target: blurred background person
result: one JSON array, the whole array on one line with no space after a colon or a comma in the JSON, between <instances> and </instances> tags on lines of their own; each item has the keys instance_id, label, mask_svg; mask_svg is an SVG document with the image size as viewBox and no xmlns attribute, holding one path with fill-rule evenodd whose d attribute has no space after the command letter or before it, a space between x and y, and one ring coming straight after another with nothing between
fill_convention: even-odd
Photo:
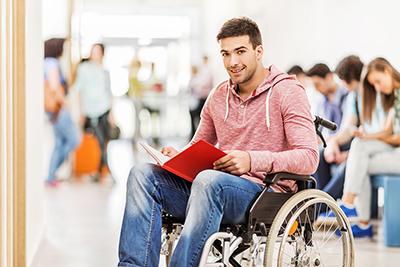
<instances>
[{"instance_id":1,"label":"blurred background person","mask_svg":"<svg viewBox=\"0 0 400 267\"><path fill-rule=\"evenodd\" d=\"M139 72L140 71L142 66L142 63L137 57L133 58L129 66L129 87L127 93L128 96L134 99L140 99L143 95L143 91L144 87L143 83L139 80L138 76Z\"/></svg>"},{"instance_id":2,"label":"blurred background person","mask_svg":"<svg viewBox=\"0 0 400 267\"><path fill-rule=\"evenodd\" d=\"M295 75L298 81L304 86L311 108L311 113L314 114L316 113L316 110L319 104L322 100L323 96L319 91L318 92L310 81L302 67L298 65L293 65L287 72L288 74Z\"/></svg>"},{"instance_id":3,"label":"blurred background person","mask_svg":"<svg viewBox=\"0 0 400 267\"><path fill-rule=\"evenodd\" d=\"M360 58L354 55L351 55L341 60L337 66L335 72L349 91L345 105L346 105L341 124L340 129L337 133L331 136L328 141L325 150L320 155L319 165L317 171L314 175L318 182L318 188L330 194L335 199L342 197L346 165L346 161L348 152L355 128L360 126L360 117L361 99L359 93L361 74L363 67L363 63Z\"/></svg>"},{"instance_id":4,"label":"blurred background person","mask_svg":"<svg viewBox=\"0 0 400 267\"><path fill-rule=\"evenodd\" d=\"M291 66L287 72L288 74L295 75L298 81L304 86L307 84L307 76L302 67L298 65L293 65L292 68Z\"/></svg>"},{"instance_id":5,"label":"blurred background person","mask_svg":"<svg viewBox=\"0 0 400 267\"><path fill-rule=\"evenodd\" d=\"M81 115L81 121L84 131L93 130L96 137L97 137L101 151L101 159L98 174L94 177L97 179L104 180L109 173L107 157L107 144L109 140L111 115L112 101L112 95L110 85L110 76L108 71L103 66L103 60L105 49L104 45L100 43L97 43L92 46L89 59L84 61L78 66L75 87L79 94L79 103Z\"/></svg>"},{"instance_id":6,"label":"blurred background person","mask_svg":"<svg viewBox=\"0 0 400 267\"><path fill-rule=\"evenodd\" d=\"M346 88L340 86L336 82L334 78L334 74L327 65L322 63L317 63L307 72L307 76L311 78L315 88L323 95L322 101L318 103L315 114L334 122L340 127L342 119L345 105L344 105L348 92ZM331 134L335 133L327 129L323 129L322 132L327 139Z\"/></svg>"},{"instance_id":7,"label":"blurred background person","mask_svg":"<svg viewBox=\"0 0 400 267\"><path fill-rule=\"evenodd\" d=\"M161 117L163 116L164 108L163 101L167 100L166 99L166 94L165 90L164 81L159 78L157 71L157 66L156 62L150 62L150 73L147 79L143 81L144 90L143 91L144 96L142 101L144 114L148 111L149 117L143 115L143 118L147 118L141 121L141 127L147 125L148 129L149 129L148 134L149 140L147 140L156 146L160 145L161 127Z\"/></svg>"},{"instance_id":8,"label":"blurred background person","mask_svg":"<svg viewBox=\"0 0 400 267\"><path fill-rule=\"evenodd\" d=\"M51 155L48 174L46 184L50 186L58 186L58 181L56 175L57 171L62 164L68 157L70 153L78 144L78 136L76 127L72 120L71 115L66 105L66 96L68 92L68 88L66 80L62 72L59 59L62 56L65 39L61 38L52 38L44 42L44 98L45 110L49 117L53 129L54 137L54 147Z\"/></svg>"},{"instance_id":9,"label":"blurred background person","mask_svg":"<svg viewBox=\"0 0 400 267\"><path fill-rule=\"evenodd\" d=\"M400 74L385 58L377 58L370 62L362 79L362 116L361 125L354 133L355 138L351 144L347 163L343 197L340 206L348 218L352 219L356 219L356 223L352 225L352 229L354 237L373 237L373 228L370 222L371 190L370 174L400 174L400 151L398 147L400 144L400 131L395 122L400 120ZM329 212L326 216L330 216Z\"/></svg>"},{"instance_id":10,"label":"blurred background person","mask_svg":"<svg viewBox=\"0 0 400 267\"><path fill-rule=\"evenodd\" d=\"M138 76L140 71L142 67L142 62L136 57L134 57L131 62L129 66L128 82L129 86L127 93L128 96L132 99L134 107L135 113L135 125L133 137L133 141L135 142L141 138L140 129L141 125L140 122L140 118L139 114L143 107L143 96L145 87L142 81L140 81Z\"/></svg>"},{"instance_id":11,"label":"blurred background person","mask_svg":"<svg viewBox=\"0 0 400 267\"><path fill-rule=\"evenodd\" d=\"M199 123L200 119L200 114L209 93L213 87L213 78L212 73L208 64L208 58L205 54L202 58L202 64L200 67L194 66L191 67L191 78L189 84L189 89L192 95L193 103L190 108L191 124L191 137L193 137Z\"/></svg>"},{"instance_id":12,"label":"blurred background person","mask_svg":"<svg viewBox=\"0 0 400 267\"><path fill-rule=\"evenodd\" d=\"M157 93L162 93L164 89L164 85L160 78L157 76L156 69L156 64L155 62L151 62L150 65L150 75L148 79L146 80L145 85L146 85L148 90Z\"/></svg>"}]
</instances>

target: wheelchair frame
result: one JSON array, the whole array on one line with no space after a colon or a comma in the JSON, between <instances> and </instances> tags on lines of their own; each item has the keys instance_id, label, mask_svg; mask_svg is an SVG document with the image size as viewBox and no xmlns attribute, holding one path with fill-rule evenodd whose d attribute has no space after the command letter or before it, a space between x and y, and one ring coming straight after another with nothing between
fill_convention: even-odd
<instances>
[{"instance_id":1,"label":"wheelchair frame","mask_svg":"<svg viewBox=\"0 0 400 267\"><path fill-rule=\"evenodd\" d=\"M308 214L314 214L316 205L327 205L337 217L343 245L343 262L341 266L354 267L354 242L349 221L333 199L326 193L316 189L316 180L311 176L281 172L265 175L264 181L265 187L255 199L247 213L247 221L242 224L228 225L221 225L220 232L215 233L209 237L204 246L199 267L239 267L243 266L234 258L239 254L248 253L244 257L248 262L247 266L281 266L282 248L285 242L293 242L290 233L296 222L295 232L299 227L304 227L302 234L304 239L303 250L313 246L313 234L312 227L315 218L310 218ZM183 222L163 212L162 218L164 235L161 253L166 256L166 263L169 267L169 261L173 251L174 243L177 239L182 228ZM319 266L321 262L317 252L313 252L311 256L301 252L297 253L297 244L296 247L296 256L292 260L295 267L309 266ZM270 186L283 179L295 180L298 187L297 193L278 193L269 191ZM322 140L325 147L325 141L319 129L319 125L326 126L322 118L316 116L315 125L317 134ZM277 265L273 261L275 245L282 238ZM215 263L206 263L210 253L219 255L219 261ZM259 254L264 254L259 262L254 262L254 258ZM283 230L283 226L291 225ZM306 215L309 219L308 224Z\"/></svg>"}]
</instances>

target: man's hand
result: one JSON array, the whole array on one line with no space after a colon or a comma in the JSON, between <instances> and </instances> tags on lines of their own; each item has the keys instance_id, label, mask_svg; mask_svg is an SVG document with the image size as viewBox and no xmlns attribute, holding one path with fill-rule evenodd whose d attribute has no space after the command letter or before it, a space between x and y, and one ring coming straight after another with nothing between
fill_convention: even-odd
<instances>
[{"instance_id":1,"label":"man's hand","mask_svg":"<svg viewBox=\"0 0 400 267\"><path fill-rule=\"evenodd\" d=\"M175 148L171 147L163 147L161 150L162 154L166 156L171 157L177 154L178 152Z\"/></svg>"},{"instance_id":2,"label":"man's hand","mask_svg":"<svg viewBox=\"0 0 400 267\"><path fill-rule=\"evenodd\" d=\"M336 141L332 140L329 140L327 146L324 151L324 155L326 162L331 163L335 162L340 153L339 145L338 145Z\"/></svg>"},{"instance_id":3,"label":"man's hand","mask_svg":"<svg viewBox=\"0 0 400 267\"><path fill-rule=\"evenodd\" d=\"M251 161L249 153L245 151L233 150L231 151L227 151L227 155L214 162L214 169L230 173L239 176L250 171L251 165Z\"/></svg>"}]
</instances>

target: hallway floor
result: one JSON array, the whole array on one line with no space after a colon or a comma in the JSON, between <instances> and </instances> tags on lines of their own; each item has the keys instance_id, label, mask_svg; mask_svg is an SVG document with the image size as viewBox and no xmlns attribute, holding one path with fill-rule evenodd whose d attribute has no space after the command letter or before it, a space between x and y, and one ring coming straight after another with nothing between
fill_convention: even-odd
<instances>
[{"instance_id":1,"label":"hallway floor","mask_svg":"<svg viewBox=\"0 0 400 267\"><path fill-rule=\"evenodd\" d=\"M46 207L46 227L42 242L31 267L107 267L116 266L117 260L119 232L121 224L125 199L125 183L130 168L133 162L147 161L148 157L141 152L133 153L129 142L120 141L110 144L109 154L111 161L111 170L117 183L97 184L86 181L80 183L65 181L57 188L46 188ZM378 234L374 240L356 240L356 266L368 267L383 266L399 266L400 258L400 248L387 248L383 246L381 223L376 223L379 227Z\"/></svg>"}]
</instances>

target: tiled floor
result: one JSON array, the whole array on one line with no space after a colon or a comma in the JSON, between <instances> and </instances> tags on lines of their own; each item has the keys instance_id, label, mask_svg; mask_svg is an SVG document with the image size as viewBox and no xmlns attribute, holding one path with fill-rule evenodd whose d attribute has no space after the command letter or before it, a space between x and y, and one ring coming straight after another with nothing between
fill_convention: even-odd
<instances>
[{"instance_id":1,"label":"tiled floor","mask_svg":"<svg viewBox=\"0 0 400 267\"><path fill-rule=\"evenodd\" d=\"M46 189L46 231L41 245L33 263L32 267L107 267L116 266L117 260L117 248L125 198L125 183L130 166L135 162L148 160L143 153L133 153L129 142L119 141L111 144L110 151L111 167L117 182L103 185L88 182L78 183L65 182L58 189ZM385 248L382 243L382 235L380 230L375 240L357 240L356 245L356 266L368 267L383 266L400 266L400 248Z\"/></svg>"}]
</instances>

